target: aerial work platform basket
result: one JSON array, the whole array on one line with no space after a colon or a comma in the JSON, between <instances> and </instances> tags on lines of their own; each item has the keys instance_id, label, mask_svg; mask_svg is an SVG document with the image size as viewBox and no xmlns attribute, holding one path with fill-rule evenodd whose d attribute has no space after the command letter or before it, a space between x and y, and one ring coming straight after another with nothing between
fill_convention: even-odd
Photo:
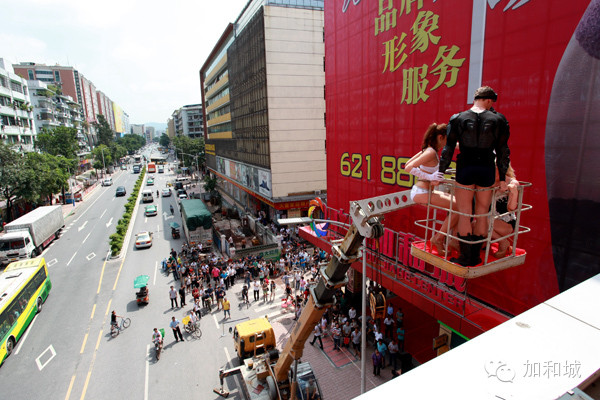
<instances>
[{"instance_id":1,"label":"aerial work platform basket","mask_svg":"<svg viewBox=\"0 0 600 400\"><path fill-rule=\"evenodd\" d=\"M523 193L526 188L530 187L532 183L519 181L518 190L518 204L515 210L500 214L496 212L496 204L495 200L499 194L500 187L494 187L477 189L461 188L461 190L482 191L492 191L492 202L489 212L485 214L464 214L451 207L448 209L431 204L431 188L429 194L426 219L414 221L416 225L425 229L425 240L412 242L411 255L456 276L468 279L479 277L524 264L526 256L526 250L517 247L518 238L521 234L530 232L530 228L521 225L521 212L532 209L531 205L523 204ZM445 214L451 218L457 218L462 215L471 218L484 217L488 219L488 226L487 237L470 243L483 243L480 257L482 261L477 266L463 266L449 260L459 256L459 252L450 245L452 240L456 243L464 240L454 233L445 234L439 230L444 220L438 218L438 214ZM493 237L495 222L511 213L516 216L514 229L512 233L498 237ZM455 191L458 187L453 179L447 179L435 189L447 192L454 198ZM438 232L445 236L444 245L444 254L440 254L436 248L431 243L431 238ZM498 251L499 243L504 240L509 240L510 244L509 250L504 257L497 258L493 255Z\"/></svg>"}]
</instances>

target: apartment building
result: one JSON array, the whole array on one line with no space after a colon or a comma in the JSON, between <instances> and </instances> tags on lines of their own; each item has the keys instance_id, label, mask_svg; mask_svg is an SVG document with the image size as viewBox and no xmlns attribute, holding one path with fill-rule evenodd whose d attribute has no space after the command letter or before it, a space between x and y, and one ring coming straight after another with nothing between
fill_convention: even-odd
<instances>
[{"instance_id":1,"label":"apartment building","mask_svg":"<svg viewBox=\"0 0 600 400\"><path fill-rule=\"evenodd\" d=\"M174 129L175 135L181 135L196 138L204 137L203 109L202 104L194 104L190 105L185 105L179 109L175 110L172 115Z\"/></svg>"},{"instance_id":2,"label":"apartment building","mask_svg":"<svg viewBox=\"0 0 600 400\"><path fill-rule=\"evenodd\" d=\"M5 63L4 59L0 58L0 140L4 143L10 145L15 149L21 151L32 151L36 132L33 117L33 107L31 104L27 80L16 74L10 64Z\"/></svg>"},{"instance_id":3,"label":"apartment building","mask_svg":"<svg viewBox=\"0 0 600 400\"><path fill-rule=\"evenodd\" d=\"M70 96L65 95L60 92L57 87L38 80L29 80L28 83L36 130L38 132L45 128L50 129L60 126L71 127L77 129L77 135L79 147L81 151L91 151L91 138L89 137L85 128L83 110L81 106Z\"/></svg>"}]
</instances>

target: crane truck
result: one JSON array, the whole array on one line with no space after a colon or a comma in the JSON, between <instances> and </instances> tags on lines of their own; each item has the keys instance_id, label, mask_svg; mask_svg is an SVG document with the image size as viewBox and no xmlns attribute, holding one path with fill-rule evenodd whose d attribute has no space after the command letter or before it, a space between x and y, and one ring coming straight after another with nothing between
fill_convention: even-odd
<instances>
[{"instance_id":1,"label":"crane truck","mask_svg":"<svg viewBox=\"0 0 600 400\"><path fill-rule=\"evenodd\" d=\"M243 380L241 386L246 398L253 400L272 399L284 400L291 399L303 399L308 385L315 385L312 389L317 391L315 398L322 398L315 376L308 363L300 362L306 341L327 309L334 304L334 295L337 289L347 284L348 280L346 274L351 265L361 258L361 247L365 238L376 239L384 235L384 228L381 220L383 215L413 205L408 190L351 202L350 211L351 224L343 240L333 240L331 259L328 264L320 269L320 275L317 283L309 286L310 295L307 302L282 351L273 349L244 360L242 365L226 370L219 370L220 386L213 391L226 398L229 393L224 390L224 378L241 373ZM489 260L491 237L491 230L486 245L484 264L474 267L463 267L433 254L427 241L413 244L412 254L420 257L440 268L467 278L473 278L525 263L524 250L500 260ZM278 220L279 224L305 224L325 221L311 218L290 218ZM520 229L517 221L513 242L515 248L518 234L528 231L528 228ZM522 191L526 184L519 189L518 212L519 220L522 206ZM428 231L429 227L430 218L424 222L420 222ZM495 221L490 217L490 228ZM440 208L428 204L428 217L429 207ZM532 208L528 205L523 210ZM451 213L457 211L445 210ZM450 180L445 181L452 184Z\"/></svg>"}]
</instances>

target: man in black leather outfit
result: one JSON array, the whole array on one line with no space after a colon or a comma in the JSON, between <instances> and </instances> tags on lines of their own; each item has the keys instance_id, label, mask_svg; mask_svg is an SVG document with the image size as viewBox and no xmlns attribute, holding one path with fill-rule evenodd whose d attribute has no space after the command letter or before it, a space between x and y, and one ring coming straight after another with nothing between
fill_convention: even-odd
<instances>
[{"instance_id":1,"label":"man in black leather outfit","mask_svg":"<svg viewBox=\"0 0 600 400\"><path fill-rule=\"evenodd\" d=\"M495 168L498 168L501 186L500 190L507 191L505 176L510 160L510 151L508 146L509 132L509 124L505 117L491 108L498 96L491 87L485 86L476 90L472 108L452 116L448 124L447 143L442 152L439 171L444 173L450 164L458 141L460 152L457 157L456 178L457 185L456 194L458 212L469 215L473 214L473 197L475 197L474 215L485 214L489 212L493 191L482 191L464 190L491 187L495 181ZM472 228L470 216L460 215L457 229L459 238L464 241L459 242L461 256L450 260L464 266L472 266L481 263L480 252L483 244L482 240L487 236L488 221L486 217L475 218L475 223Z\"/></svg>"}]
</instances>

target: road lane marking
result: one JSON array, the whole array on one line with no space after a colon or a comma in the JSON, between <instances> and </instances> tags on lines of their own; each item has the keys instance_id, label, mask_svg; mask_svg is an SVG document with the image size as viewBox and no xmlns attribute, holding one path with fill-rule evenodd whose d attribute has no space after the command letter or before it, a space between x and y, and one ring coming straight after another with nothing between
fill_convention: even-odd
<instances>
[{"instance_id":1,"label":"road lane marking","mask_svg":"<svg viewBox=\"0 0 600 400\"><path fill-rule=\"evenodd\" d=\"M92 312L90 317L91 321L94 317L95 312L96 308L96 304L94 304L93 307Z\"/></svg>"},{"instance_id":2,"label":"road lane marking","mask_svg":"<svg viewBox=\"0 0 600 400\"><path fill-rule=\"evenodd\" d=\"M95 253L91 252L93 253L88 254L86 257L87 260L89 261L94 258L95 258L96 254L95 256Z\"/></svg>"},{"instance_id":3,"label":"road lane marking","mask_svg":"<svg viewBox=\"0 0 600 400\"><path fill-rule=\"evenodd\" d=\"M78 226L78 231L80 231L84 229L88 222L88 220L86 220L79 228Z\"/></svg>"},{"instance_id":4,"label":"road lane marking","mask_svg":"<svg viewBox=\"0 0 600 400\"><path fill-rule=\"evenodd\" d=\"M56 258L53 259L47 262L47 266L50 267L58 262Z\"/></svg>"},{"instance_id":5,"label":"road lane marking","mask_svg":"<svg viewBox=\"0 0 600 400\"><path fill-rule=\"evenodd\" d=\"M107 228L111 225L112 225L113 217L111 217L109 221L106 225L106 229Z\"/></svg>"},{"instance_id":6,"label":"road lane marking","mask_svg":"<svg viewBox=\"0 0 600 400\"><path fill-rule=\"evenodd\" d=\"M212 315L217 329L221 328L220 327L215 314Z\"/></svg>"},{"instance_id":7,"label":"road lane marking","mask_svg":"<svg viewBox=\"0 0 600 400\"><path fill-rule=\"evenodd\" d=\"M35 322L37 318L37 314L33 319L29 327L26 332L22 337L20 340L19 346L18 347L15 351L15 355L17 355L19 352L25 341Z\"/></svg>"},{"instance_id":8,"label":"road lane marking","mask_svg":"<svg viewBox=\"0 0 600 400\"><path fill-rule=\"evenodd\" d=\"M77 253L78 252L75 252L69 261L66 265L67 266L69 266L73 259Z\"/></svg>"},{"instance_id":9,"label":"road lane marking","mask_svg":"<svg viewBox=\"0 0 600 400\"><path fill-rule=\"evenodd\" d=\"M99 332L99 333L97 341L95 348L95 351L97 351L99 347L102 337L103 332L102 329Z\"/></svg>"},{"instance_id":10,"label":"road lane marking","mask_svg":"<svg viewBox=\"0 0 600 400\"><path fill-rule=\"evenodd\" d=\"M86 332L82 345L80 352L80 354L83 354L85 348L85 344L86 345L89 334L89 332Z\"/></svg>"},{"instance_id":11,"label":"road lane marking","mask_svg":"<svg viewBox=\"0 0 600 400\"><path fill-rule=\"evenodd\" d=\"M105 209L101 215L100 218L101 219L107 211L107 209Z\"/></svg>"},{"instance_id":12,"label":"road lane marking","mask_svg":"<svg viewBox=\"0 0 600 400\"><path fill-rule=\"evenodd\" d=\"M98 295L100 292L101 286L103 279L105 268L107 262L110 254L110 250L106 255L101 272L101 274L98 286L97 293Z\"/></svg>"},{"instance_id":13,"label":"road lane marking","mask_svg":"<svg viewBox=\"0 0 600 400\"><path fill-rule=\"evenodd\" d=\"M232 359L229 352L227 347L224 347L224 349L228 363L230 363Z\"/></svg>"},{"instance_id":14,"label":"road lane marking","mask_svg":"<svg viewBox=\"0 0 600 400\"><path fill-rule=\"evenodd\" d=\"M40 372L56 355L56 353L52 345L49 345L47 349L42 352L36 359L36 363ZM44 357L48 357L44 355L49 351L51 355L46 359L44 363L41 362L41 358Z\"/></svg>"},{"instance_id":15,"label":"road lane marking","mask_svg":"<svg viewBox=\"0 0 600 400\"><path fill-rule=\"evenodd\" d=\"M77 375L73 375L70 382L68 390L66 395L65 400L69 400L70 396L74 383L76 376Z\"/></svg>"},{"instance_id":16,"label":"road lane marking","mask_svg":"<svg viewBox=\"0 0 600 400\"><path fill-rule=\"evenodd\" d=\"M112 298L110 298L108 303L105 314L105 317L108 316L110 309L111 304L112 302Z\"/></svg>"},{"instance_id":17,"label":"road lane marking","mask_svg":"<svg viewBox=\"0 0 600 400\"><path fill-rule=\"evenodd\" d=\"M120 265L117 276L116 277L114 285L112 290L115 291L116 289L117 284L119 280L120 276L124 263L126 256L124 256Z\"/></svg>"},{"instance_id":18,"label":"road lane marking","mask_svg":"<svg viewBox=\"0 0 600 400\"><path fill-rule=\"evenodd\" d=\"M150 355L150 350L151 346L147 344L146 353L147 354L146 361L145 379L144 390L144 400L148 400L148 389L149 383L148 385L149 379L149 361L151 356Z\"/></svg>"},{"instance_id":19,"label":"road lane marking","mask_svg":"<svg viewBox=\"0 0 600 400\"><path fill-rule=\"evenodd\" d=\"M91 232L89 233L88 234L82 242L82 244L86 242L86 241L89 237L91 234Z\"/></svg>"},{"instance_id":20,"label":"road lane marking","mask_svg":"<svg viewBox=\"0 0 600 400\"><path fill-rule=\"evenodd\" d=\"M158 268L157 270L158 265L158 261L155 261L155 265L154 276L153 285L156 285L156 280L157 274Z\"/></svg>"}]
</instances>

